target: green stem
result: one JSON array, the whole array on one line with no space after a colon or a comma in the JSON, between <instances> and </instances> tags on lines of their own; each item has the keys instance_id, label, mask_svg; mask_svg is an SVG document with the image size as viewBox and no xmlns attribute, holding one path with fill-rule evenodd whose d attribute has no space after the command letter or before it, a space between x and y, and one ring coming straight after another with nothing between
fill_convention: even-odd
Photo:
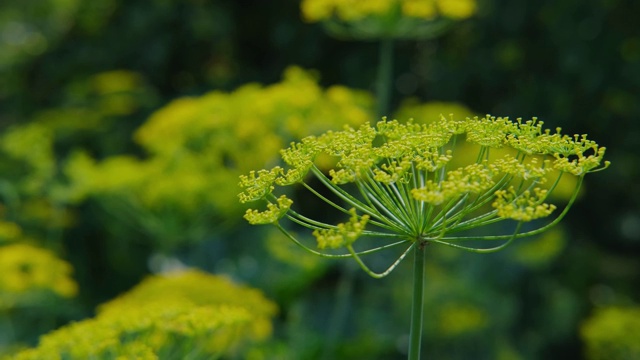
<instances>
[{"instance_id":1,"label":"green stem","mask_svg":"<svg viewBox=\"0 0 640 360\"><path fill-rule=\"evenodd\" d=\"M426 252L424 243L418 243L414 248L415 255L414 266L413 296L412 305L412 310L410 330L410 340L408 358L410 360L420 360L420 351L422 336L423 314L424 281L425 259Z\"/></svg>"},{"instance_id":2,"label":"green stem","mask_svg":"<svg viewBox=\"0 0 640 360\"><path fill-rule=\"evenodd\" d=\"M273 224L288 238L301 248L313 254L326 258L349 258L355 256L364 255L388 249L402 244L406 244L408 240L397 241L393 243L380 246L370 249L358 252L355 252L351 246L349 254L331 254L319 252L312 249L308 247L302 243L298 240L278 223L277 222ZM397 260L395 265L400 262L403 258ZM294 218L289 218L292 220Z\"/></svg>"},{"instance_id":3,"label":"green stem","mask_svg":"<svg viewBox=\"0 0 640 360\"><path fill-rule=\"evenodd\" d=\"M586 174L582 174L579 178L573 193L568 203L560 214L552 221L546 225L531 231L520 233L515 236L516 239L527 237L539 234L558 224L565 216L576 200L584 178ZM475 237L471 236L467 237L463 236L457 237L442 237L435 242L439 242L445 245L452 245L446 241L483 240L505 240L509 239L514 235L498 235L496 236L489 236ZM454 246L461 249L465 249L465 247Z\"/></svg>"},{"instance_id":4,"label":"green stem","mask_svg":"<svg viewBox=\"0 0 640 360\"><path fill-rule=\"evenodd\" d=\"M407 254L411 251L412 247L416 247L416 243L414 243L406 249L395 262L391 265L385 271L380 273L376 273L369 268L359 256L364 252L356 253L352 245L347 245L347 249L349 250L350 254L356 261L363 271L364 271L370 276L377 279L380 279L389 275L401 262Z\"/></svg>"},{"instance_id":5,"label":"green stem","mask_svg":"<svg viewBox=\"0 0 640 360\"><path fill-rule=\"evenodd\" d=\"M389 37L382 39L380 45L379 60L377 76L376 90L377 94L377 117L388 116L390 104L393 73L393 39Z\"/></svg>"}]
</instances>

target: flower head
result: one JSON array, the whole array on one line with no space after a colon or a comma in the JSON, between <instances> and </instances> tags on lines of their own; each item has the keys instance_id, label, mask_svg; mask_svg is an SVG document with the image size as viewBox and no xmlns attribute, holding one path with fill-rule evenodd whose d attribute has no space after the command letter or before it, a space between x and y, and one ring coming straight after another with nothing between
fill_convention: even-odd
<instances>
[{"instance_id":1,"label":"flower head","mask_svg":"<svg viewBox=\"0 0 640 360\"><path fill-rule=\"evenodd\" d=\"M490 169L483 164L472 164L462 168L449 171L446 179L440 181L428 180L424 187L415 188L411 190L411 194L415 200L435 205L439 205L446 201L460 196L461 194L480 193L491 187L495 184Z\"/></svg>"},{"instance_id":2,"label":"flower head","mask_svg":"<svg viewBox=\"0 0 640 360\"><path fill-rule=\"evenodd\" d=\"M220 219L239 219L246 209L241 203L267 198L276 187L301 183L315 160L317 151L313 137L303 139L300 146L295 146L282 153L285 169L273 169L269 171L250 171L278 161L278 151L294 140L313 134L317 135L346 124L356 127L368 120L373 110L373 98L368 92L350 89L344 86L320 87L316 72L290 66L284 72L282 81L266 85L254 83L242 86L230 92L215 91L202 95L177 99L153 113L135 132L134 139L144 152L144 156L110 156L101 160L94 159L87 153L77 152L70 156L63 170L68 181L56 183L54 190L56 198L74 203L91 196L124 221L132 223L148 234L147 238L165 252L187 242L200 241L203 237L189 229L217 227L204 212ZM13 157L30 165L39 174L29 181L29 188L37 189L51 177L52 166L51 157L52 136L50 129L40 126L19 128L1 137L0 147ZM243 193L237 197L239 175ZM149 215L162 221L149 222ZM123 206L136 211L122 211Z\"/></svg>"},{"instance_id":3,"label":"flower head","mask_svg":"<svg viewBox=\"0 0 640 360\"><path fill-rule=\"evenodd\" d=\"M277 205L273 203L269 203L266 211L260 212L257 210L252 209L248 209L243 217L251 224L267 224L276 222L285 215L293 203L293 200L288 199L284 194L277 199Z\"/></svg>"},{"instance_id":4,"label":"flower head","mask_svg":"<svg viewBox=\"0 0 640 360\"><path fill-rule=\"evenodd\" d=\"M602 163L605 149L583 135L572 137L542 129L543 122L533 119L525 121L487 115L463 120L443 116L428 124L383 119L374 126L363 125L356 129L348 126L341 131L330 131L317 137L306 138L281 152L287 170L279 166L241 177L241 185L245 188L240 198L248 201L260 198L269 202L267 211L248 210L245 218L251 223L276 223L281 230L286 231L277 221L285 216L295 223L311 229L320 250L344 248L367 270L358 254L384 249L384 245L357 253L353 246L358 239L384 238L407 244L433 242L477 252L498 251L516 238L538 234L558 222L575 200L582 179L586 174L608 167L608 162ZM300 184L336 210L350 215L349 221L332 225L320 219L312 219L290 209L293 202L285 197L276 198L278 187ZM456 235L461 232L509 220L517 222L515 233L492 236L490 240L504 240L505 244L492 248L475 248L459 245L458 241L478 238ZM556 218L526 233L519 233L520 224L548 217L558 208L547 201L564 174L578 176L575 190L567 206ZM333 158L334 167L323 171L315 165L315 160L321 156ZM457 150L459 143L466 140L465 150L474 148L477 154L471 163L463 163L469 156ZM324 189L314 189L306 176L314 176ZM338 201L321 194L326 190L332 193ZM550 174L557 174L556 181L548 181Z\"/></svg>"},{"instance_id":5,"label":"flower head","mask_svg":"<svg viewBox=\"0 0 640 360\"><path fill-rule=\"evenodd\" d=\"M301 10L304 19L309 22L324 22L328 31L341 36L349 36L369 38L388 36L399 37L430 37L435 36L443 32L444 28L452 22L462 20L473 16L477 10L476 0L325 0L302 0L301 5Z\"/></svg>"},{"instance_id":6,"label":"flower head","mask_svg":"<svg viewBox=\"0 0 640 360\"><path fill-rule=\"evenodd\" d=\"M351 216L348 222L338 224L335 228L327 229L316 229L313 233L318 243L318 247L321 249L330 248L340 248L351 244L359 237L360 237L369 219L369 215L358 216L354 207L348 211L351 215Z\"/></svg>"},{"instance_id":7,"label":"flower head","mask_svg":"<svg viewBox=\"0 0 640 360\"><path fill-rule=\"evenodd\" d=\"M170 354L180 354L189 359L207 359L234 356L247 352L248 344L266 339L271 333L271 319L277 311L275 304L268 300L257 290L234 284L224 278L193 270L150 277L128 292L100 306L96 317L69 324L42 337L37 347L21 351L14 358L24 360L51 359L53 354L59 358L78 359L104 358L115 359L154 359L174 357Z\"/></svg>"},{"instance_id":8,"label":"flower head","mask_svg":"<svg viewBox=\"0 0 640 360\"><path fill-rule=\"evenodd\" d=\"M241 175L239 184L244 190L239 196L241 203L262 199L272 192L274 188L274 183L276 179L282 172L282 168L276 167L269 171L265 170L254 171L250 171L249 175Z\"/></svg>"},{"instance_id":9,"label":"flower head","mask_svg":"<svg viewBox=\"0 0 640 360\"><path fill-rule=\"evenodd\" d=\"M404 17L428 20L440 16L456 19L463 19L472 16L476 11L476 0L371 0L367 1L351 0L303 0L301 4L301 8L303 15L307 21L314 22L329 19L335 16L344 21L357 21L368 17L383 16L391 12L398 7L401 13Z\"/></svg>"},{"instance_id":10,"label":"flower head","mask_svg":"<svg viewBox=\"0 0 640 360\"><path fill-rule=\"evenodd\" d=\"M533 193L527 189L519 195L512 186L508 189L495 191L496 199L493 204L497 211L498 216L513 219L519 221L529 221L548 216L556 209L556 205L544 203L543 202L549 192L546 189L534 188Z\"/></svg>"},{"instance_id":11,"label":"flower head","mask_svg":"<svg viewBox=\"0 0 640 360\"><path fill-rule=\"evenodd\" d=\"M46 291L54 293L57 297L71 298L77 294L78 286L71 276L72 268L70 264L56 257L53 252L23 243L15 243L0 247L0 291L6 299L37 299L39 292ZM3 302L2 306L13 305L11 300L7 305Z\"/></svg>"}]
</instances>

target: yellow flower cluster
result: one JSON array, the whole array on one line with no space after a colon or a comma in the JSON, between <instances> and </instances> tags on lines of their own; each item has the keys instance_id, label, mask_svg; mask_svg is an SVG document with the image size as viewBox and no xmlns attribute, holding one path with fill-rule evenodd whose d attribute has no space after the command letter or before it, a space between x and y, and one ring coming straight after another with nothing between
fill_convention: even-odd
<instances>
[{"instance_id":1,"label":"yellow flower cluster","mask_svg":"<svg viewBox=\"0 0 640 360\"><path fill-rule=\"evenodd\" d=\"M264 170L254 171L250 171L248 175L240 175L240 181L239 185L246 190L240 195L240 201L243 203L258 200L263 198L271 192L274 188L273 184L278 176L283 170L279 167L275 167L270 171Z\"/></svg>"},{"instance_id":2,"label":"yellow flower cluster","mask_svg":"<svg viewBox=\"0 0 640 360\"><path fill-rule=\"evenodd\" d=\"M548 190L535 187L533 195L528 189L519 195L512 186L507 190L499 190L495 192L496 199L493 205L497 210L498 215L505 218L510 218L519 221L529 221L548 216L556 209L556 205L544 203L542 202L547 196Z\"/></svg>"},{"instance_id":3,"label":"yellow flower cluster","mask_svg":"<svg viewBox=\"0 0 640 360\"><path fill-rule=\"evenodd\" d=\"M151 277L124 295L101 306L97 317L71 324L42 337L38 347L20 352L14 359L22 360L63 359L173 359L177 357L193 359L208 359L241 355L252 342L263 340L271 334L271 317L276 313L276 307L256 290L236 285L225 279L193 270L182 273Z\"/></svg>"},{"instance_id":4,"label":"yellow flower cluster","mask_svg":"<svg viewBox=\"0 0 640 360\"><path fill-rule=\"evenodd\" d=\"M10 241L18 239L22 233L22 230L16 223L0 220L0 242Z\"/></svg>"},{"instance_id":5,"label":"yellow flower cluster","mask_svg":"<svg viewBox=\"0 0 640 360\"><path fill-rule=\"evenodd\" d=\"M544 151L545 147L538 135L547 131L542 128L543 122L535 120L535 126L531 126L531 119L528 126L521 130L517 138L509 134L508 146L493 149L492 154L495 159L490 165L493 172L510 172L514 176L521 173L525 181L535 179L541 183L557 178L559 170L555 170L550 158L533 155ZM461 104L445 102L436 102L420 103L413 99L409 99L402 103L396 114L396 118L412 118L418 123L429 123L439 118L440 114L455 114L460 118L472 118L477 115ZM457 152L456 157L449 166L462 166L476 160L477 145L467 141L463 143L459 142L456 144ZM552 198L566 200L570 198L577 184L577 177L571 176L563 176L557 185L555 191L548 195ZM517 150L529 155L525 161L514 158L513 146L517 146Z\"/></svg>"},{"instance_id":6,"label":"yellow flower cluster","mask_svg":"<svg viewBox=\"0 0 640 360\"><path fill-rule=\"evenodd\" d=\"M29 297L37 296L41 292L46 291L51 292L58 296L67 298L75 296L77 292L77 284L71 277L72 267L66 262L58 258L53 252L26 244L17 243L13 244L0 246L0 307L11 307L20 301L27 301Z\"/></svg>"},{"instance_id":7,"label":"yellow flower cluster","mask_svg":"<svg viewBox=\"0 0 640 360\"><path fill-rule=\"evenodd\" d=\"M116 156L98 162L83 154L77 154L68 161L65 171L70 180L70 186L61 190L68 198L78 200L91 195L109 197L118 196L148 211L159 211L163 209L177 209L186 215L212 207L217 214L231 217L241 209L234 195L238 176L262 164L272 162L274 155L284 145L303 134L318 133L347 124L358 125L367 121L372 111L372 97L364 91L354 91L341 86L333 86L325 90L319 87L314 73L290 66L285 72L282 82L267 86L256 84L245 85L230 93L215 91L202 96L178 99L153 114L135 133L135 139L149 154L143 161L129 156Z\"/></svg>"},{"instance_id":8,"label":"yellow flower cluster","mask_svg":"<svg viewBox=\"0 0 640 360\"><path fill-rule=\"evenodd\" d=\"M271 170L263 170L241 177L240 185L245 189L239 196L242 201L266 200L270 208L260 220L255 222L256 210L248 210L246 218L253 223L277 223L283 216L314 231L320 249L346 247L352 252L351 244L359 237L397 237L412 241L432 241L463 248L450 242L459 238L445 235L509 219L526 222L549 216L557 207L544 202L566 172L580 177L608 166L602 159L606 150L584 136L568 136L542 129L542 123L536 119L526 121L488 116L461 120L441 116L439 120L424 124L383 120L374 127L364 123L358 129L347 126L341 131L329 131L320 136L309 136L281 152L288 169L277 166ZM291 209L292 201L287 199L286 206L276 206L274 202L283 203L287 197L273 195L277 188L300 183L335 209L351 216L349 222L332 225L308 218ZM353 208L349 210L324 196L304 181L306 173L312 173L326 188ZM457 144L463 140L478 151L472 164L454 166ZM335 158L334 166L326 171L314 165L315 160L323 157ZM558 174L556 180L548 182L546 177L552 170ZM355 196L342 186L347 184L357 190ZM578 182L569 204L575 199L579 186ZM570 204L554 222L564 216ZM374 229L366 230L366 224L373 225ZM550 183L546 189L541 186ZM493 239L506 239L499 236Z\"/></svg>"},{"instance_id":9,"label":"yellow flower cluster","mask_svg":"<svg viewBox=\"0 0 640 360\"><path fill-rule=\"evenodd\" d=\"M513 254L515 260L522 264L533 267L543 267L554 261L558 256L562 254L567 242L567 236L562 226L553 228L536 238L521 244L516 248Z\"/></svg>"},{"instance_id":10,"label":"yellow flower cluster","mask_svg":"<svg viewBox=\"0 0 640 360\"><path fill-rule=\"evenodd\" d=\"M293 201L289 199L283 195L277 199L277 205L270 202L267 206L268 209L262 212L257 211L259 210L248 209L244 217L250 224L266 224L273 223L277 221L286 214L293 202Z\"/></svg>"},{"instance_id":11,"label":"yellow flower cluster","mask_svg":"<svg viewBox=\"0 0 640 360\"><path fill-rule=\"evenodd\" d=\"M438 334L447 337L454 337L463 335L474 332L481 331L486 328L489 322L489 315L487 311L475 305L466 303L458 303L454 304L448 303L436 313Z\"/></svg>"},{"instance_id":12,"label":"yellow flower cluster","mask_svg":"<svg viewBox=\"0 0 640 360\"><path fill-rule=\"evenodd\" d=\"M301 10L304 17L307 21L314 22L330 19L335 16L344 21L357 21L369 16L384 17L399 9L403 16L424 19L431 19L440 16L456 19L462 19L467 18L475 14L477 5L475 0L369 0L365 1L359 0L302 0L301 5Z\"/></svg>"},{"instance_id":13,"label":"yellow flower cluster","mask_svg":"<svg viewBox=\"0 0 640 360\"><path fill-rule=\"evenodd\" d=\"M597 310L588 320L584 322L580 330L581 336L585 343L585 351L587 359L592 360L619 359L635 359L640 358L640 343L637 336L640 332L640 307L634 307L605 307Z\"/></svg>"},{"instance_id":14,"label":"yellow flower cluster","mask_svg":"<svg viewBox=\"0 0 640 360\"><path fill-rule=\"evenodd\" d=\"M52 178L55 173L55 158L52 150L54 135L52 130L48 127L40 123L32 123L22 126L17 126L10 128L0 136L0 150L2 150L7 158L19 162L20 167L16 167L17 172L22 171L26 174L17 185L21 190L30 195L41 192L43 188Z\"/></svg>"},{"instance_id":15,"label":"yellow flower cluster","mask_svg":"<svg viewBox=\"0 0 640 360\"><path fill-rule=\"evenodd\" d=\"M341 223L336 226L336 228L326 229L316 229L313 233L318 243L318 247L321 249L330 248L339 248L347 246L353 243L356 239L360 237L369 219L369 215L358 216L355 209L353 208L349 210L351 217L347 223Z\"/></svg>"},{"instance_id":16,"label":"yellow flower cluster","mask_svg":"<svg viewBox=\"0 0 640 360\"><path fill-rule=\"evenodd\" d=\"M126 71L111 71L98 74L88 79L86 83L74 84L73 97L85 97L87 105L83 107L69 107L49 109L37 113L29 123L11 126L0 135L0 149L4 161L16 161L10 165L19 178L13 182L17 190L29 196L46 194L54 197L58 195L55 191L49 192L57 174L56 156L53 145L57 137L66 137L71 133L77 136L86 136L82 131L94 131L105 128L116 116L129 115L140 107L141 98L150 97L150 90L144 87L143 81L138 74Z\"/></svg>"},{"instance_id":17,"label":"yellow flower cluster","mask_svg":"<svg viewBox=\"0 0 640 360\"><path fill-rule=\"evenodd\" d=\"M423 187L415 188L411 190L411 194L416 200L435 205L439 205L446 201L457 197L461 194L469 193L478 194L492 187L495 183L492 178L492 172L483 164L472 164L463 168L452 170L447 173L447 178L441 181L427 180Z\"/></svg>"},{"instance_id":18,"label":"yellow flower cluster","mask_svg":"<svg viewBox=\"0 0 640 360\"><path fill-rule=\"evenodd\" d=\"M127 115L133 113L140 105L140 101L135 95L142 95L146 89L142 78L138 73L122 70L115 70L97 74L90 79L92 90L96 92L98 96L98 101L97 108L103 115Z\"/></svg>"}]
</instances>

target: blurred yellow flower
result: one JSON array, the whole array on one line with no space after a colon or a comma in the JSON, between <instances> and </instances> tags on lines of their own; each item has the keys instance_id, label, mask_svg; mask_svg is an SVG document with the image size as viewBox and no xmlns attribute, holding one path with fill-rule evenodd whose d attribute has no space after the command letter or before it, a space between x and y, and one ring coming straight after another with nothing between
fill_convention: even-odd
<instances>
[{"instance_id":1,"label":"blurred yellow flower","mask_svg":"<svg viewBox=\"0 0 640 360\"><path fill-rule=\"evenodd\" d=\"M91 80L93 86L93 90L99 95L99 109L106 115L127 115L133 113L139 107L139 100L133 95L144 89L144 82L141 76L134 72L118 70L96 74Z\"/></svg>"},{"instance_id":2,"label":"blurred yellow flower","mask_svg":"<svg viewBox=\"0 0 640 360\"><path fill-rule=\"evenodd\" d=\"M310 22L316 22L330 19L334 16L343 21L356 21L364 18L368 16L377 16L384 17L399 7L400 11L403 16L423 19L431 19L435 17L440 16L456 19L463 19L472 16L477 10L476 0L372 0L368 1L354 0L303 0L301 3L301 10L305 19Z\"/></svg>"},{"instance_id":3,"label":"blurred yellow flower","mask_svg":"<svg viewBox=\"0 0 640 360\"><path fill-rule=\"evenodd\" d=\"M514 258L521 263L534 267L548 264L558 257L564 249L567 241L565 233L562 228L557 227L549 230L548 232L544 233L538 238L525 242L515 249L514 254Z\"/></svg>"},{"instance_id":4,"label":"blurred yellow flower","mask_svg":"<svg viewBox=\"0 0 640 360\"><path fill-rule=\"evenodd\" d=\"M71 277L72 268L70 264L58 258L53 252L26 244L18 243L0 247L0 296L6 298L15 295L27 295L31 293L45 290L51 291L59 296L68 298L77 295L77 285Z\"/></svg>"},{"instance_id":5,"label":"blurred yellow flower","mask_svg":"<svg viewBox=\"0 0 640 360\"><path fill-rule=\"evenodd\" d=\"M132 211L124 212L117 208L111 213L122 214L129 220L151 215L165 224L167 214L177 214L185 219L184 224L199 218L206 212L228 219L235 219L246 208L237 202L237 180L239 175L251 169L276 160L280 149L291 141L305 134L319 133L346 125L357 126L370 120L373 110L373 98L368 92L350 89L343 86L334 86L324 89L319 86L317 75L297 67L285 69L283 81L271 85L247 84L230 93L215 91L201 96L177 99L154 113L135 133L135 139L149 154L144 160L128 156L116 156L97 161L83 153L77 153L68 160L64 170L70 182L56 190L60 196L72 201L81 201L89 195L107 201L115 201Z\"/></svg>"},{"instance_id":6,"label":"blurred yellow flower","mask_svg":"<svg viewBox=\"0 0 640 360\"><path fill-rule=\"evenodd\" d=\"M443 16L452 18L457 19L462 19L470 17L476 13L477 9L477 5L475 0L435 0L440 13Z\"/></svg>"},{"instance_id":7,"label":"blurred yellow flower","mask_svg":"<svg viewBox=\"0 0 640 360\"><path fill-rule=\"evenodd\" d=\"M197 305L229 304L246 308L254 315L266 318L273 316L277 310L276 306L265 298L260 291L235 284L226 278L209 274L198 270L186 270L173 273L151 276L144 280L130 291L100 306L97 312L104 314L112 312L117 313L124 307L133 307L145 305L151 302L187 299Z\"/></svg>"},{"instance_id":8,"label":"blurred yellow flower","mask_svg":"<svg viewBox=\"0 0 640 360\"><path fill-rule=\"evenodd\" d=\"M471 304L450 304L444 306L437 314L438 323L437 327L439 333L445 337L454 337L470 333L479 331L486 327L489 322L489 314L483 309Z\"/></svg>"},{"instance_id":9,"label":"blurred yellow flower","mask_svg":"<svg viewBox=\"0 0 640 360\"><path fill-rule=\"evenodd\" d=\"M640 307L637 306L633 307L606 307L597 309L593 315L583 323L580 332L582 338L585 344L587 360L609 360L636 359L640 358L640 343L638 340L638 334L640 334Z\"/></svg>"},{"instance_id":10,"label":"blurred yellow flower","mask_svg":"<svg viewBox=\"0 0 640 360\"><path fill-rule=\"evenodd\" d=\"M22 233L22 229L18 225L14 223L0 220L0 242L9 241L17 239Z\"/></svg>"},{"instance_id":11,"label":"blurred yellow flower","mask_svg":"<svg viewBox=\"0 0 640 360\"><path fill-rule=\"evenodd\" d=\"M189 270L184 272L150 277L130 291L100 307L97 317L71 324L42 337L37 348L21 351L14 359L27 360L34 359L84 359L95 358L126 359L211 359L227 356L239 356L255 342L266 339L271 333L271 318L275 315L276 306L256 290L234 284L225 278L211 275L195 270Z\"/></svg>"},{"instance_id":12,"label":"blurred yellow flower","mask_svg":"<svg viewBox=\"0 0 640 360\"><path fill-rule=\"evenodd\" d=\"M17 184L19 188L29 194L37 193L41 191L55 174L55 160L53 150L53 131L45 125L38 123L32 123L25 125L12 127L3 132L0 137L0 148L9 158L18 162L20 167L16 169L16 173L21 170L26 173L21 182Z\"/></svg>"}]
</instances>

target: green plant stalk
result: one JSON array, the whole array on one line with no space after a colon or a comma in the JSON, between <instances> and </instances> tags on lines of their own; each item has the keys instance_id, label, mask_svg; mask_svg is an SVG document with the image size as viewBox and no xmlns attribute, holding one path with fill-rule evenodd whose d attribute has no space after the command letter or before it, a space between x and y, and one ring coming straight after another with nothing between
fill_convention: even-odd
<instances>
[{"instance_id":1,"label":"green plant stalk","mask_svg":"<svg viewBox=\"0 0 640 360\"><path fill-rule=\"evenodd\" d=\"M389 37L381 39L380 46L376 88L377 102L377 115L378 119L389 114L389 109L391 100L391 96L393 67L393 39Z\"/></svg>"},{"instance_id":2,"label":"green plant stalk","mask_svg":"<svg viewBox=\"0 0 640 360\"><path fill-rule=\"evenodd\" d=\"M420 352L422 336L423 318L423 309L424 287L425 255L426 257L425 243L420 243L414 246L414 269L413 290L412 309L410 331L410 339L408 357L409 360L420 360Z\"/></svg>"},{"instance_id":3,"label":"green plant stalk","mask_svg":"<svg viewBox=\"0 0 640 360\"><path fill-rule=\"evenodd\" d=\"M406 125L384 119L374 128L365 124L359 129L347 128L342 132L333 132L319 138L309 137L283 151L283 160L292 167L286 171L280 166L241 176L241 184L246 190L240 194L242 202L263 199L267 201L267 211L248 209L245 218L252 224L273 223L292 241L309 252L327 258L352 258L372 278L383 278L392 272L409 253L414 252L414 269L412 303L408 350L408 360L420 360L424 312L424 292L426 249L428 242L477 253L491 253L504 249L517 239L538 234L561 221L575 201L585 175L609 167L609 162L598 168L605 149L584 137L551 134L533 120L515 123L489 116L482 119L475 118L460 122L443 117L435 126L417 126L411 122ZM312 194L349 218L348 222L334 225L311 219L291 209L293 202L284 195L277 197L273 192L275 185L285 186L300 183ZM557 207L543 202L557 186L563 173L578 174L578 181L569 202L554 220L536 229L525 232L520 231L525 222L550 215ZM447 144L464 132L468 141L481 145L475 164L449 171L446 165L454 154ZM387 108L391 86L392 39L383 39L381 46L381 67L378 74L379 109ZM375 272L366 265L360 256L405 244L405 251L383 272ZM453 234L502 221L517 221L513 234L474 236L457 236ZM320 251L310 249L278 223L285 218L314 232ZM329 171L331 179L312 163L316 156L322 154L341 157L336 168ZM356 251L352 243L360 237L374 237L399 240L393 243ZM519 153L490 165L489 147L511 146ZM342 201L331 200L300 178L300 171L313 174L325 188ZM542 166L525 162L527 154L537 148L543 158L554 152L555 162L544 161ZM549 189L537 188L551 163L560 173ZM466 240L503 242L497 246L468 247L457 242ZM352 183L357 187L358 197L339 185ZM438 152L419 150L430 142ZM477 214L492 201L494 209ZM330 342L326 348L328 357L332 355L333 346ZM330 251L339 248L347 249L348 253ZM373 226L373 230L364 228L367 224ZM332 328L334 337L339 330ZM383 144L373 142L382 138ZM578 159L569 162L572 155Z\"/></svg>"}]
</instances>

